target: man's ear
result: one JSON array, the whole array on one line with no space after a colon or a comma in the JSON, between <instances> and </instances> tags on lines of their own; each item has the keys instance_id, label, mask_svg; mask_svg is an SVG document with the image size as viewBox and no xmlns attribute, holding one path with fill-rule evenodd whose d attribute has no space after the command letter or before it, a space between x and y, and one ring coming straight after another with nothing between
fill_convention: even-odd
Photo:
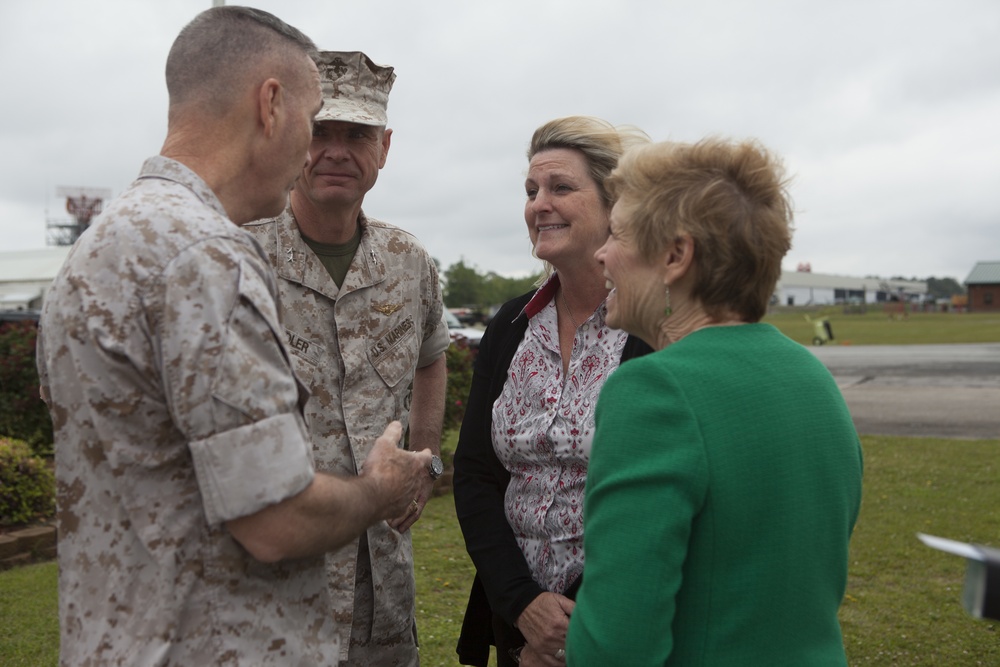
<instances>
[{"instance_id":1,"label":"man's ear","mask_svg":"<svg viewBox=\"0 0 1000 667\"><path fill-rule=\"evenodd\" d=\"M381 143L381 154L378 167L381 170L385 165L391 142L392 128L384 128Z\"/></svg>"},{"instance_id":2,"label":"man's ear","mask_svg":"<svg viewBox=\"0 0 1000 667\"><path fill-rule=\"evenodd\" d=\"M278 115L283 111L284 92L279 81L273 78L269 78L262 83L258 91L258 118L266 138L272 138L277 130Z\"/></svg>"}]
</instances>

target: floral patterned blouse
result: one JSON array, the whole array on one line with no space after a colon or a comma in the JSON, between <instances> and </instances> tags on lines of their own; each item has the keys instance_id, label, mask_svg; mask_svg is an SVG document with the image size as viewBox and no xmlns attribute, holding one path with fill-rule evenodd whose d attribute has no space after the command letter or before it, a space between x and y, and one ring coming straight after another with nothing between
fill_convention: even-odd
<instances>
[{"instance_id":1,"label":"floral patterned blouse","mask_svg":"<svg viewBox=\"0 0 1000 667\"><path fill-rule=\"evenodd\" d=\"M529 319L527 331L513 358L505 385L493 408L492 440L499 459L512 475L505 499L506 515L536 582L549 591L561 593L583 572L583 495L594 427L596 402L604 381L618 367L628 333L606 327L606 307L603 303L576 333L567 374L563 374L554 297L559 285L557 274L540 288L524 310Z\"/></svg>"}]
</instances>

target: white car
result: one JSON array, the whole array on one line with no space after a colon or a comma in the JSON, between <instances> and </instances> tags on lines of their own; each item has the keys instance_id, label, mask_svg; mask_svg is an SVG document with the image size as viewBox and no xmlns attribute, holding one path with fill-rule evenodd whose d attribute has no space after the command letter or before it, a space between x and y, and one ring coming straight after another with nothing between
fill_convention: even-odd
<instances>
[{"instance_id":1,"label":"white car","mask_svg":"<svg viewBox=\"0 0 1000 667\"><path fill-rule=\"evenodd\" d=\"M480 329L470 327L466 327L460 322L456 316L447 309L444 309L444 315L449 331L450 336L453 342L460 338L464 338L471 348L478 348L484 331Z\"/></svg>"}]
</instances>

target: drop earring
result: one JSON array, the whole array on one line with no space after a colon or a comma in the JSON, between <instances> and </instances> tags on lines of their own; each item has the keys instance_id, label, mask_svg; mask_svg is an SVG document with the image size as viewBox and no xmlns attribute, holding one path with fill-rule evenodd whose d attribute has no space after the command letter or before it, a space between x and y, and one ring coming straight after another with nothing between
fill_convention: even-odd
<instances>
[{"instance_id":1,"label":"drop earring","mask_svg":"<svg viewBox=\"0 0 1000 667\"><path fill-rule=\"evenodd\" d=\"M666 304L665 306L664 313L665 317L669 317L672 313L671 299L670 296L669 286L666 284L665 289Z\"/></svg>"}]
</instances>

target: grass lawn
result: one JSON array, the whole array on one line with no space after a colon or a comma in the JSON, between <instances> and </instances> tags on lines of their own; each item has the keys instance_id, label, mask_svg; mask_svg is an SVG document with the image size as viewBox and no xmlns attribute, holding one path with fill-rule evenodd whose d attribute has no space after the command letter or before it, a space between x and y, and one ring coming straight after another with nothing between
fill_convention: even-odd
<instances>
[{"instance_id":1,"label":"grass lawn","mask_svg":"<svg viewBox=\"0 0 1000 667\"><path fill-rule=\"evenodd\" d=\"M865 468L862 510L852 539L848 589L840 615L850 665L974 666L1000 664L1000 622L972 620L961 607L960 600L966 561L922 545L914 535L919 532L1000 547L1000 442L883 437L863 437Z\"/></svg>"},{"instance_id":2,"label":"grass lawn","mask_svg":"<svg viewBox=\"0 0 1000 667\"><path fill-rule=\"evenodd\" d=\"M1000 547L1000 441L974 441L864 436L865 474L863 506L852 543L849 586L840 614L850 665L961 666L1000 665L1000 622L972 620L959 606L965 561L923 546L914 534L923 532ZM423 666L456 665L454 649L473 571L465 551L450 495L432 499L414 530L418 622ZM7 667L44 667L57 664L56 565L47 562L0 573L0 665Z\"/></svg>"},{"instance_id":3,"label":"grass lawn","mask_svg":"<svg viewBox=\"0 0 1000 667\"><path fill-rule=\"evenodd\" d=\"M873 305L863 314L845 314L843 308L831 307L806 311L802 309L791 310L779 309L768 314L764 319L778 328L789 337L804 345L810 345L813 337L813 324L804 319L806 314L814 318L828 317L835 337L831 344L850 345L984 343L1000 342L1000 313L931 313L911 312L904 318L895 310L886 311L883 307Z\"/></svg>"},{"instance_id":4,"label":"grass lawn","mask_svg":"<svg viewBox=\"0 0 1000 667\"><path fill-rule=\"evenodd\" d=\"M0 665L7 667L39 667L57 665L59 640L57 594L57 570L54 561L15 568L0 573Z\"/></svg>"}]
</instances>

